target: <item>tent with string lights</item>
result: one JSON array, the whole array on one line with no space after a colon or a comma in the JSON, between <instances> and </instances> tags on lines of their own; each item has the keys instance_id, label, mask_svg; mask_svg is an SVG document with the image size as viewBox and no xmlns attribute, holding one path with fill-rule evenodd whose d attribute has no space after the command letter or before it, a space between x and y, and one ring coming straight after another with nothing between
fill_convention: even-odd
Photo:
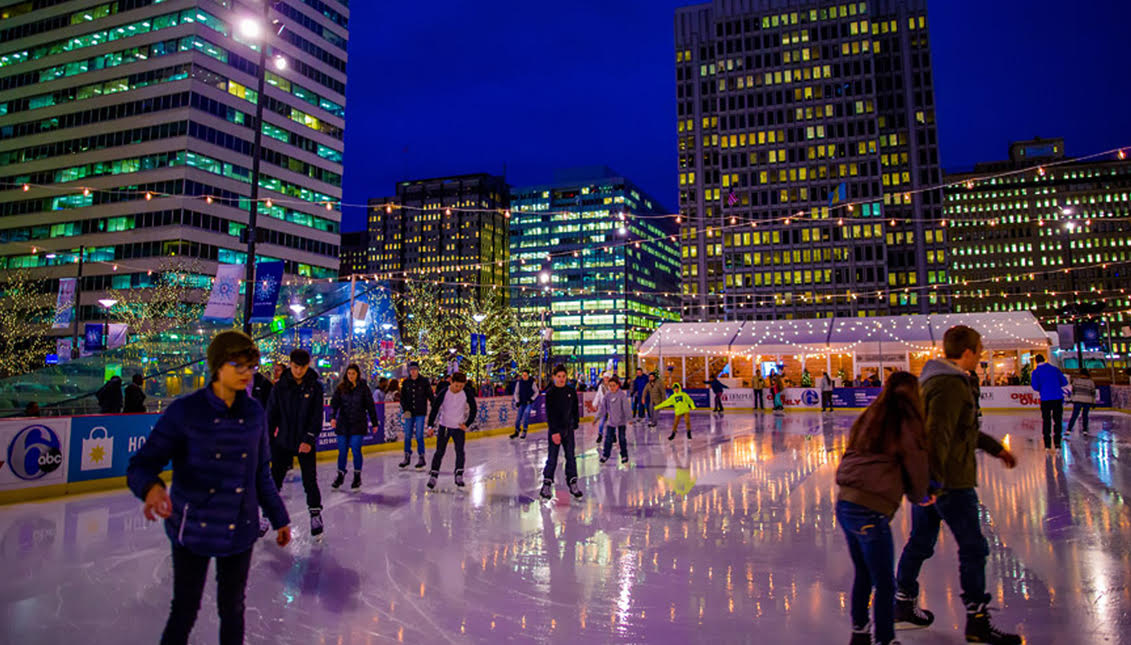
<instances>
[{"instance_id":1,"label":"tent with string lights","mask_svg":"<svg viewBox=\"0 0 1131 645\"><path fill-rule=\"evenodd\" d=\"M758 370L764 375L773 370L784 374L788 381L799 385L826 370L847 380L873 374L882 376L901 369L918 373L926 361L941 354L943 334L953 325L968 325L981 333L988 355L984 368L992 382L1004 382L1015 376L1034 354L1049 355L1050 338L1030 312L1005 312L877 317L702 323L666 323L639 347L639 355L645 368L654 371L662 360L666 373L690 387L701 387L709 375L727 373L747 387Z\"/></svg>"}]
</instances>

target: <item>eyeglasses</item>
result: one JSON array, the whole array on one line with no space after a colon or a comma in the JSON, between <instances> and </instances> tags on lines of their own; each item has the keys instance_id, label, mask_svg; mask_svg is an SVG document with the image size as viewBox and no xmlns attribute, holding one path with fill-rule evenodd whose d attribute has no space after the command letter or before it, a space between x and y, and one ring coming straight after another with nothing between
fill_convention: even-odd
<instances>
[{"instance_id":1,"label":"eyeglasses","mask_svg":"<svg viewBox=\"0 0 1131 645\"><path fill-rule=\"evenodd\" d=\"M244 364L233 361L231 361L226 364L232 366L237 374L245 374L252 371L256 371L260 365L256 364Z\"/></svg>"}]
</instances>

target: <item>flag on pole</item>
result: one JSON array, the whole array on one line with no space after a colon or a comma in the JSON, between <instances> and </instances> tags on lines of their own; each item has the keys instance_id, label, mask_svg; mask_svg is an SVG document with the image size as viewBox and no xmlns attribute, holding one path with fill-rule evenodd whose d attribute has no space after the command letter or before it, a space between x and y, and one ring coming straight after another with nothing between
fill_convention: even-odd
<instances>
[{"instance_id":1,"label":"flag on pole","mask_svg":"<svg viewBox=\"0 0 1131 645\"><path fill-rule=\"evenodd\" d=\"M55 314L52 329L70 328L72 324L76 285L77 281L76 278L61 278L60 281Z\"/></svg>"},{"instance_id":2,"label":"flag on pole","mask_svg":"<svg viewBox=\"0 0 1131 645\"><path fill-rule=\"evenodd\" d=\"M829 194L829 206L848 201L847 200L847 190L846 183L842 182Z\"/></svg>"},{"instance_id":3,"label":"flag on pole","mask_svg":"<svg viewBox=\"0 0 1131 645\"><path fill-rule=\"evenodd\" d=\"M284 263L280 260L270 262L260 262L256 263L255 284L252 290L254 299L251 322L271 322L274 318L277 301L281 286L284 268Z\"/></svg>"},{"instance_id":4,"label":"flag on pole","mask_svg":"<svg viewBox=\"0 0 1131 645\"><path fill-rule=\"evenodd\" d=\"M241 274L244 270L244 266L236 264L220 264L217 268L217 272L208 302L202 318L207 321L230 323L234 320L235 313L239 297L239 284Z\"/></svg>"}]
</instances>

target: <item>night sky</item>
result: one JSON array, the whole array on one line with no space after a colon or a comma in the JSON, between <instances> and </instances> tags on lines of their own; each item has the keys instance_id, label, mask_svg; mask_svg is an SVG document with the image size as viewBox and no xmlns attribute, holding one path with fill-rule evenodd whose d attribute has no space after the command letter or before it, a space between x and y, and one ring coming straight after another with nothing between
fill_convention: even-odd
<instances>
[{"instance_id":1,"label":"night sky","mask_svg":"<svg viewBox=\"0 0 1131 645\"><path fill-rule=\"evenodd\" d=\"M345 165L345 202L355 204L392 193L397 180L478 172L505 173L512 185L549 182L555 168L605 163L639 184L669 210L677 204L673 21L674 8L694 3L683 0L489 0L377 1L352 2ZM1131 83L1127 82L1125 33L1131 21L1131 1L1087 0L1085 12L1062 0L931 0L929 11L942 164L947 171L968 168L978 161L1006 158L1009 141L1037 136L1064 136L1070 156L1131 145ZM344 231L363 227L364 210L346 207Z\"/></svg>"}]
</instances>

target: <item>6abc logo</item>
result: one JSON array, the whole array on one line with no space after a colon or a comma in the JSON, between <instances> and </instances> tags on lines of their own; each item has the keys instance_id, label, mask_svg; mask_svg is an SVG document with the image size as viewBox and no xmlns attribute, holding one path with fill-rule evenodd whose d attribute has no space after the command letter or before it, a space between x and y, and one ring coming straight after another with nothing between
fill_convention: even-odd
<instances>
[{"instance_id":1,"label":"6abc logo","mask_svg":"<svg viewBox=\"0 0 1131 645\"><path fill-rule=\"evenodd\" d=\"M17 478L27 481L39 480L62 467L63 457L60 440L55 431L46 426L37 424L25 427L16 434L9 445L7 453L9 467Z\"/></svg>"}]
</instances>

